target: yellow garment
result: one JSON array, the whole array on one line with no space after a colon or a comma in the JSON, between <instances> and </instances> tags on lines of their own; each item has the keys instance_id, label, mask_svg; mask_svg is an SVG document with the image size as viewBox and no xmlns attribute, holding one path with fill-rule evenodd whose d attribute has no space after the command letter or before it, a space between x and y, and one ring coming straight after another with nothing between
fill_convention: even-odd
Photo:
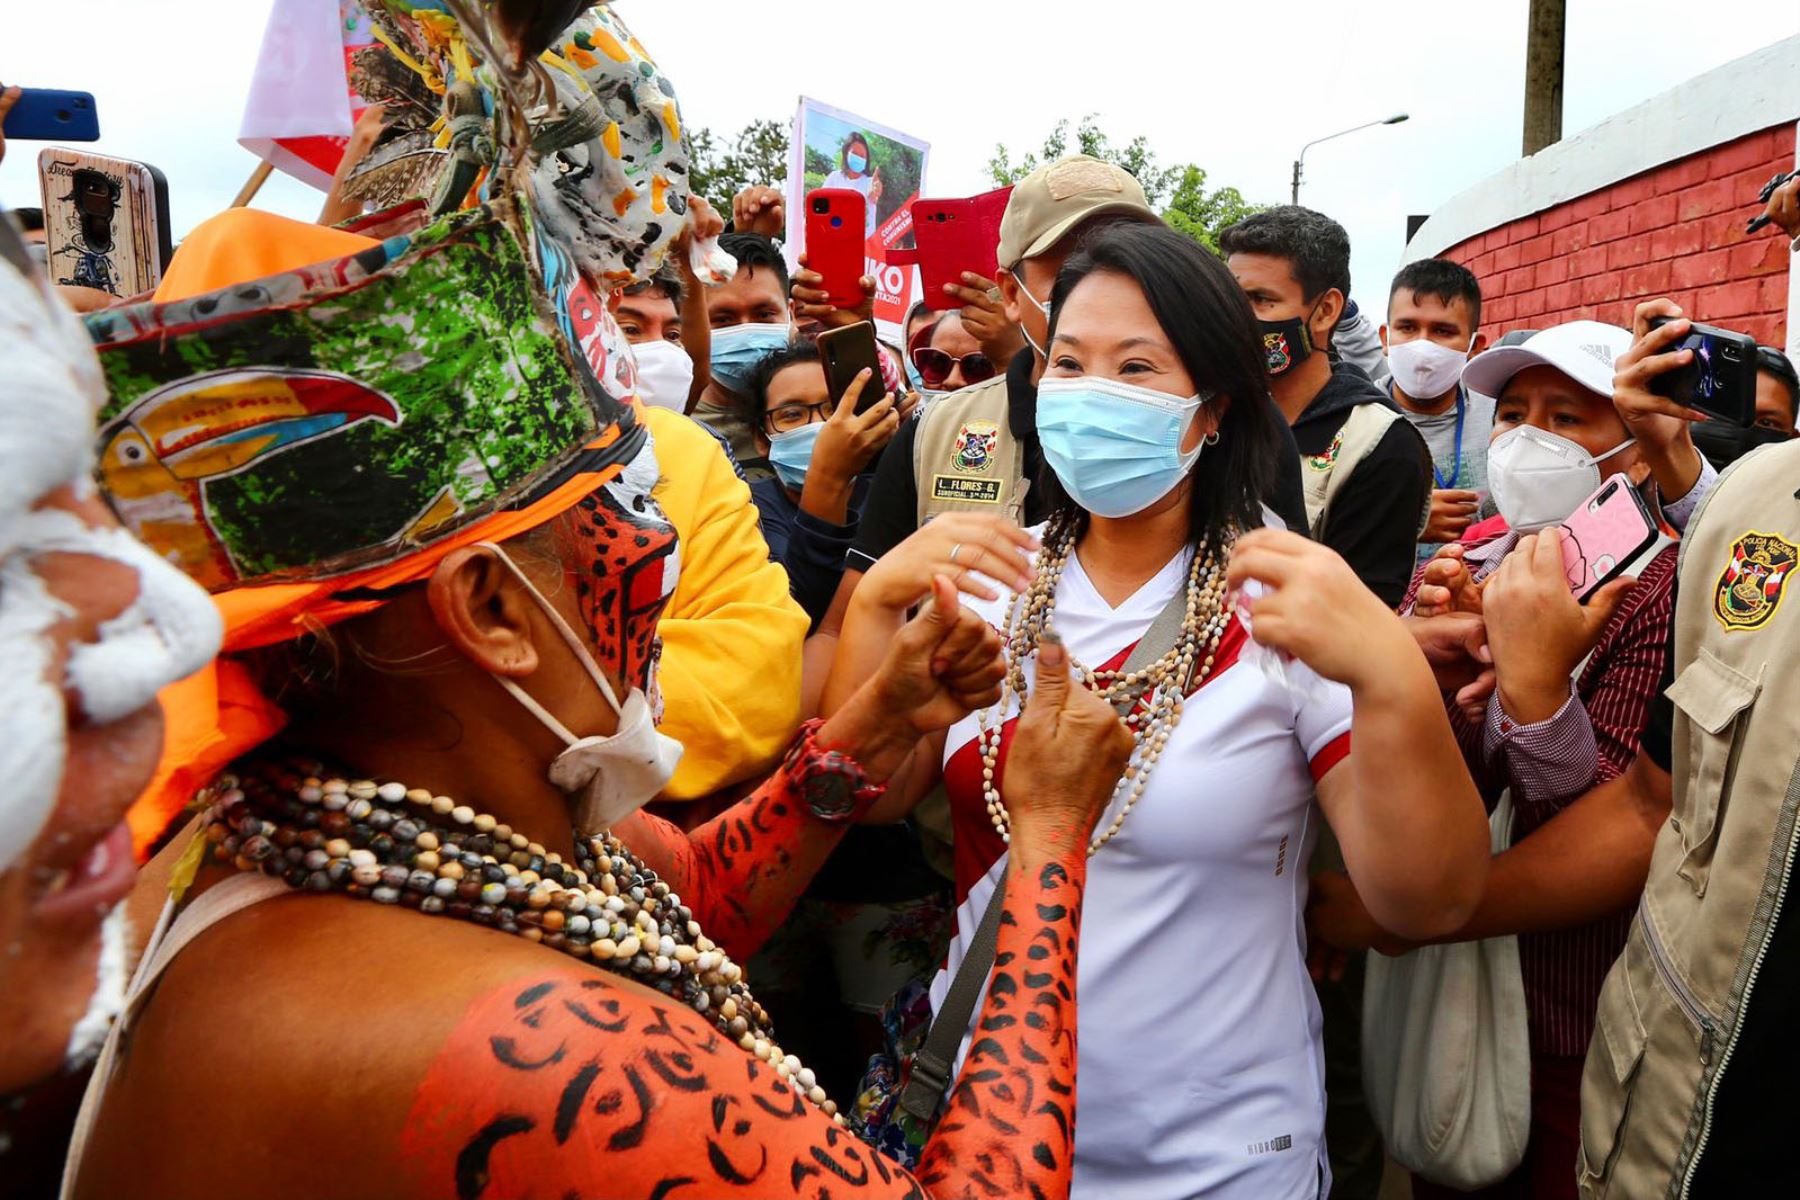
<instances>
[{"instance_id":1,"label":"yellow garment","mask_svg":"<svg viewBox=\"0 0 1800 1200\"><path fill-rule=\"evenodd\" d=\"M683 742L687 752L662 799L688 802L767 771L787 748L800 719L801 650L810 622L791 595L786 570L772 562L747 485L737 476L719 443L694 420L669 410L640 405L640 418L651 432L662 477L651 492L680 535L681 570L675 594L657 627L664 646L660 675L665 717L660 729Z\"/></svg>"}]
</instances>

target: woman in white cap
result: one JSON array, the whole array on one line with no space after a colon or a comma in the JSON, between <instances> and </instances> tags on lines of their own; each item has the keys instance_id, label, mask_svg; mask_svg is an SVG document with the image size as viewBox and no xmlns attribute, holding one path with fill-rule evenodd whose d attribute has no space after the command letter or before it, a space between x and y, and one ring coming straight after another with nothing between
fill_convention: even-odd
<instances>
[{"instance_id":1,"label":"woman in white cap","mask_svg":"<svg viewBox=\"0 0 1800 1200\"><path fill-rule=\"evenodd\" d=\"M1467 388L1497 397L1487 468L1499 517L1477 525L1420 570L1404 605L1421 617L1455 611L1482 615L1493 668L1445 703L1469 768L1490 805L1510 789L1515 846L1593 786L1620 775L1631 762L1662 672L1673 614L1675 547L1666 538L1582 604L1565 577L1560 526L1608 477L1621 476L1656 511L1651 467L1613 403L1615 361L1632 346L1628 330L1594 321L1574 320L1472 358L1462 377ZM1524 1161L1511 1176L1480 1195L1574 1198L1580 1080L1602 982L1625 941L1633 913L1593 905L1576 875L1562 895L1508 886L1508 874L1496 865L1484 901L1469 924L1444 942L1518 933L1531 1057L1531 1134ZM1367 916L1348 878L1335 872L1315 880L1314 933L1342 949L1402 952L1413 944L1385 933ZM1427 1199L1462 1195L1416 1179L1415 1195Z\"/></svg>"}]
</instances>

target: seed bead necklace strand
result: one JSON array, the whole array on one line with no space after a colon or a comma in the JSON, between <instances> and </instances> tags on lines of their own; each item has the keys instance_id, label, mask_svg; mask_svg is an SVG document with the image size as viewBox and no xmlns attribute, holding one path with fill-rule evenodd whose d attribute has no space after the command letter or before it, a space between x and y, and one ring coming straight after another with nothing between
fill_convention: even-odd
<instances>
[{"instance_id":1,"label":"seed bead necklace strand","mask_svg":"<svg viewBox=\"0 0 1800 1200\"><path fill-rule=\"evenodd\" d=\"M490 926L627 976L693 1008L841 1125L844 1121L810 1069L775 1043L769 1016L748 990L741 967L705 935L682 899L610 833L577 842L574 866L488 815L443 796L391 782L334 778L317 762L246 763L239 774L222 776L209 788L203 826L213 859L241 871L258 870L303 890L354 896Z\"/></svg>"},{"instance_id":2,"label":"seed bead necklace strand","mask_svg":"<svg viewBox=\"0 0 1800 1200\"><path fill-rule=\"evenodd\" d=\"M1130 673L1114 670L1093 671L1070 658L1084 685L1125 711L1124 720L1136 743L1132 759L1117 784L1109 808L1125 793L1125 800L1106 828L1091 841L1087 852L1091 857L1116 836L1146 788L1149 779L1183 713L1185 697L1210 674L1230 614L1225 604L1224 550L1210 543L1195 550L1186 582L1185 616L1175 645L1156 661ZM1016 697L1022 712L1027 694L1023 664L1036 651L1043 631L1051 625L1059 583L1077 541L1078 521L1063 516L1047 531L1035 578L1027 590L1014 596L1007 613L1007 672L1000 703L978 715L978 741L982 757L982 787L989 817L1001 839L1010 844L1010 819L998 789L997 764L1010 697Z\"/></svg>"}]
</instances>

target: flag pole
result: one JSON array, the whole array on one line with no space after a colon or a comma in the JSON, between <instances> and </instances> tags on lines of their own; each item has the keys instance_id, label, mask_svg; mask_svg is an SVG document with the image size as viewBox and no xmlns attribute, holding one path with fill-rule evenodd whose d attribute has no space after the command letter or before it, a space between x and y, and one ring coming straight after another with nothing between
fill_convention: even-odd
<instances>
[{"instance_id":1,"label":"flag pole","mask_svg":"<svg viewBox=\"0 0 1800 1200\"><path fill-rule=\"evenodd\" d=\"M256 195L273 170L272 163L263 159L257 166L237 194L231 205L234 208L247 206Z\"/></svg>"}]
</instances>

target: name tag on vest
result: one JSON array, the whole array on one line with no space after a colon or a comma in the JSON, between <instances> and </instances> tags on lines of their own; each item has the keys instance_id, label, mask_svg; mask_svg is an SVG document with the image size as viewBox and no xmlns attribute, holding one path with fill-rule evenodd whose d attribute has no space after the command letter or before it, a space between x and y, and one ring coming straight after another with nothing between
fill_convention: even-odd
<instances>
[{"instance_id":1,"label":"name tag on vest","mask_svg":"<svg viewBox=\"0 0 1800 1200\"><path fill-rule=\"evenodd\" d=\"M998 479L975 478L941 475L934 475L931 492L934 499L947 501L998 504L1002 497L1002 481Z\"/></svg>"}]
</instances>

